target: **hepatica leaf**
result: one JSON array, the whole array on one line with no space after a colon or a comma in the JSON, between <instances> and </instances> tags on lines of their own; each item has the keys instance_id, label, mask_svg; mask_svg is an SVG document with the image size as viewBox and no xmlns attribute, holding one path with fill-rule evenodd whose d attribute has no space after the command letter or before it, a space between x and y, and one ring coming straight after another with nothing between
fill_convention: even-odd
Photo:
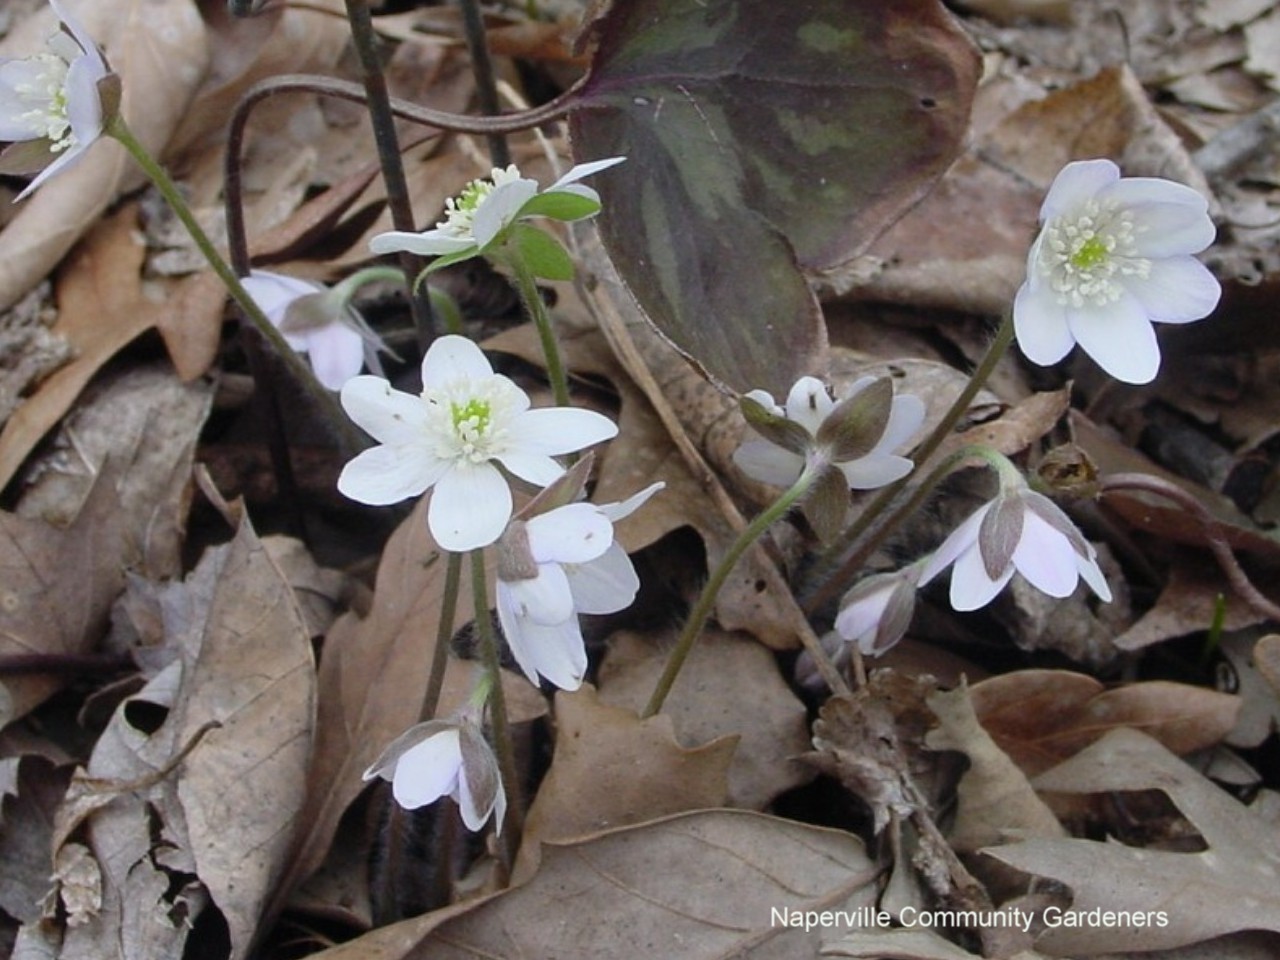
<instances>
[{"instance_id":1,"label":"hepatica leaf","mask_svg":"<svg viewBox=\"0 0 1280 960\"><path fill-rule=\"evenodd\" d=\"M782 395L800 374L821 372L825 342L821 313L801 271L834 267L856 255L928 190L958 152L978 74L977 51L937 0L823 0L747 3L736 0L628 0L614 4L592 24L587 37L595 43L592 67L570 118L576 153L585 158L627 155L629 161L592 181L602 194L601 236L620 273L654 324L714 378L739 391L760 387Z\"/></svg>"}]
</instances>

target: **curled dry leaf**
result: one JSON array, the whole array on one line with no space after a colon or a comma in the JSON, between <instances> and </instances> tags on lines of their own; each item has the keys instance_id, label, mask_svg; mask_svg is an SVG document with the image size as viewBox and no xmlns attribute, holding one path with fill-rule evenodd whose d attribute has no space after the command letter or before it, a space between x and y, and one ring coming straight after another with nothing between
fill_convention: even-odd
<instances>
[{"instance_id":1,"label":"curled dry leaf","mask_svg":"<svg viewBox=\"0 0 1280 960\"><path fill-rule=\"evenodd\" d=\"M1199 853L1177 853L1081 839L1038 839L985 849L984 853L1023 872L1064 883L1075 893L1071 909L1159 914L1162 910L1168 922L1164 926L1131 924L1059 926L1045 930L1037 942L1038 949L1053 955L1077 957L1131 950L1142 951L1175 948L1241 930L1280 932L1280 898L1274 880L1280 872L1280 842L1273 827L1170 753L1154 739L1136 730L1121 727L1033 782L1037 789L1071 794L1151 790L1162 790L1200 833L1209 848Z\"/></svg>"},{"instance_id":2,"label":"curled dry leaf","mask_svg":"<svg viewBox=\"0 0 1280 960\"><path fill-rule=\"evenodd\" d=\"M687 747L699 746L728 735L740 738L729 769L727 804L761 810L779 794L811 779L812 771L794 759L809 747L807 709L784 682L772 652L747 638L709 627L703 631L664 703L663 713L671 717L678 741ZM599 696L603 702L638 711L647 703L665 663L674 638L673 631L656 638L623 631L614 635L598 676Z\"/></svg>"},{"instance_id":3,"label":"curled dry leaf","mask_svg":"<svg viewBox=\"0 0 1280 960\"><path fill-rule=\"evenodd\" d=\"M738 739L728 735L693 748L685 748L676 739L671 718L662 714L642 721L634 712L601 702L592 686L586 685L577 692L556 694L557 743L551 766L528 813L516 879L531 875L538 867L542 844L578 837L607 828L640 823L683 811L722 806L728 790L728 772Z\"/></svg>"},{"instance_id":4,"label":"curled dry leaf","mask_svg":"<svg viewBox=\"0 0 1280 960\"><path fill-rule=\"evenodd\" d=\"M1242 706L1239 697L1200 687L1164 681L1132 683L1111 689L1090 676L1069 671L1047 670L1023 670L989 678L969 688L976 715L995 742L1029 776L1034 776L1084 749L1112 729L1130 727L1142 730L1178 754L1186 754L1218 744L1231 729Z\"/></svg>"},{"instance_id":5,"label":"curled dry leaf","mask_svg":"<svg viewBox=\"0 0 1280 960\"><path fill-rule=\"evenodd\" d=\"M967 687L962 686L954 690L937 693L927 701L942 725L927 736L926 743L931 749L960 750L970 759L970 765L957 786L958 811L947 838L959 853L970 853L982 847L1015 838L1022 839L1032 836L1062 837L1067 834L1054 815L1030 786L1024 773L999 747L978 721Z\"/></svg>"},{"instance_id":6,"label":"curled dry leaf","mask_svg":"<svg viewBox=\"0 0 1280 960\"><path fill-rule=\"evenodd\" d=\"M597 960L601 957L676 957L698 960L739 957L749 960L816 956L828 931L778 924L774 910L792 918L794 911L855 910L875 904L878 870L853 835L748 812L720 810L692 812L571 842L544 844L541 868L527 884L477 903L461 905L374 931L354 941L315 955L316 960L453 960L476 956L555 957L564 960Z\"/></svg>"}]
</instances>

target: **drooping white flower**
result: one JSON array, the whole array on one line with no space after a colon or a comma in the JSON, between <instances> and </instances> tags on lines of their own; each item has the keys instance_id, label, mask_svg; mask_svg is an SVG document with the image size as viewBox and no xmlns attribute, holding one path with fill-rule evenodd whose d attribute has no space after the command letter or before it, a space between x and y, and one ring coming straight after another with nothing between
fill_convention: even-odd
<instances>
[{"instance_id":1,"label":"drooping white flower","mask_svg":"<svg viewBox=\"0 0 1280 960\"><path fill-rule=\"evenodd\" d=\"M496 593L499 620L514 658L531 682L538 684L539 675L564 690L577 690L587 669L587 656L577 614L608 614L624 609L634 600L640 582L625 550L614 539L613 524L636 510L664 485L658 482L620 503L607 504L571 503L523 520L513 521L501 540Z\"/></svg>"},{"instance_id":2,"label":"drooping white flower","mask_svg":"<svg viewBox=\"0 0 1280 960\"><path fill-rule=\"evenodd\" d=\"M464 717L456 721L434 720L416 725L392 742L362 776L365 781L380 777L391 782L394 799L405 809L413 810L429 804L444 796L450 796L458 803L464 823L470 831L479 831L491 814L499 832L505 816L506 800L498 764L491 748L474 721Z\"/></svg>"},{"instance_id":3,"label":"drooping white flower","mask_svg":"<svg viewBox=\"0 0 1280 960\"><path fill-rule=\"evenodd\" d=\"M346 381L339 396L348 416L381 444L363 452L343 467L337 488L349 498L371 505L389 504L433 490L427 522L439 546L450 551L471 551L495 542L511 518L513 501L508 482L494 462L528 483L543 487L565 472L553 458L615 437L618 427L601 413L566 407L531 409L529 397L507 377L496 374L480 349L464 337L449 335L435 340L422 360L423 391L419 397L393 389L385 379L364 375Z\"/></svg>"},{"instance_id":4,"label":"drooping white flower","mask_svg":"<svg viewBox=\"0 0 1280 960\"><path fill-rule=\"evenodd\" d=\"M1160 353L1152 322L1185 323L1201 319L1213 311L1220 297L1220 284L1194 256L1212 243L1215 233L1205 198L1188 186L1157 178L1121 178L1118 166L1106 159L1071 162L1056 177L1039 212L1042 228L1028 255L1026 280L1017 293L1013 310L1016 337L1024 354L1036 364L1049 365L1061 360L1077 342L1108 374L1128 383L1149 383L1158 372Z\"/></svg>"},{"instance_id":5,"label":"drooping white flower","mask_svg":"<svg viewBox=\"0 0 1280 960\"><path fill-rule=\"evenodd\" d=\"M0 60L0 141L13 143L0 158L0 168L7 172L26 172L44 168L16 198L21 200L49 178L74 163L101 135L108 117L118 104L118 83L94 41L76 18L70 16L58 0L49 1L62 26L47 42L48 52L26 58Z\"/></svg>"},{"instance_id":6,"label":"drooping white flower","mask_svg":"<svg viewBox=\"0 0 1280 960\"><path fill-rule=\"evenodd\" d=\"M881 487L908 474L913 466L912 460L892 452L903 446L919 428L924 419L925 409L921 399L908 394L893 395L882 432L858 445L866 448L848 455L837 447L841 413L849 409L849 404L872 385L883 382L869 376L858 379L838 406L820 380L807 376L799 379L791 390L783 407L779 407L766 391L754 390L745 395L772 415L801 427L804 434L794 433L800 444L780 445L778 437L748 441L735 451L733 460L749 477L776 486L787 486L798 478L808 458L817 455L826 456L843 474L850 489L865 490Z\"/></svg>"},{"instance_id":7,"label":"drooping white flower","mask_svg":"<svg viewBox=\"0 0 1280 960\"><path fill-rule=\"evenodd\" d=\"M843 596L834 625L835 631L845 640L857 646L865 656L880 656L900 640L910 625L915 606L917 586L924 564L916 563L902 570L872 575L860 581Z\"/></svg>"},{"instance_id":8,"label":"drooping white flower","mask_svg":"<svg viewBox=\"0 0 1280 960\"><path fill-rule=\"evenodd\" d=\"M974 611L991 601L1017 572L1040 591L1058 599L1072 595L1082 578L1100 599L1109 603L1112 594L1097 561L1097 552L1054 502L1022 485L1007 485L996 498L978 509L944 540L936 552L926 562L919 581L922 587L953 563L950 587L950 601L956 611Z\"/></svg>"},{"instance_id":9,"label":"drooping white flower","mask_svg":"<svg viewBox=\"0 0 1280 960\"><path fill-rule=\"evenodd\" d=\"M484 253L504 239L509 228L527 218L542 217L568 222L589 218L599 212L600 200L596 191L577 181L622 162L626 158L616 157L575 166L544 191L539 192L537 181L522 177L515 165L493 170L489 178L475 180L466 187L458 197L447 202L445 218L432 229L421 233L393 231L375 236L370 242L370 249L377 254L405 251L424 256L442 256L453 262Z\"/></svg>"},{"instance_id":10,"label":"drooping white flower","mask_svg":"<svg viewBox=\"0 0 1280 960\"><path fill-rule=\"evenodd\" d=\"M339 288L329 289L317 282L264 271L256 270L241 281L245 289L294 350L306 353L318 380L329 390L338 390L369 361L371 368L376 369L376 350L385 348L357 311L345 302L346 298Z\"/></svg>"}]
</instances>

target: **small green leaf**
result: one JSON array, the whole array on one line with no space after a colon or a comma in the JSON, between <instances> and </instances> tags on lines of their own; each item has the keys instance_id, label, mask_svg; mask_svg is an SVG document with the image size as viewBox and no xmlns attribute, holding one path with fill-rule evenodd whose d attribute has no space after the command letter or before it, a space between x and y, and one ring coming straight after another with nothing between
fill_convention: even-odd
<instances>
[{"instance_id":1,"label":"small green leaf","mask_svg":"<svg viewBox=\"0 0 1280 960\"><path fill-rule=\"evenodd\" d=\"M855 460L869 453L884 435L892 407L893 387L891 378L881 378L837 404L821 425L817 439L818 444L828 450L833 462L845 462Z\"/></svg>"},{"instance_id":2,"label":"small green leaf","mask_svg":"<svg viewBox=\"0 0 1280 960\"><path fill-rule=\"evenodd\" d=\"M551 192L536 195L524 204L518 212L517 217L540 216L564 222L569 222L583 219L596 215L602 207L598 201L574 193L560 192Z\"/></svg>"},{"instance_id":3,"label":"small green leaf","mask_svg":"<svg viewBox=\"0 0 1280 960\"><path fill-rule=\"evenodd\" d=\"M574 273L573 262L559 241L548 233L526 224L516 223L511 229L511 242L515 256L519 257L535 276L549 280L572 280Z\"/></svg>"},{"instance_id":4,"label":"small green leaf","mask_svg":"<svg viewBox=\"0 0 1280 960\"><path fill-rule=\"evenodd\" d=\"M438 257L419 273L414 282L414 292L417 293L420 286L430 275L445 267L474 258L480 254L479 247L472 247L467 249Z\"/></svg>"}]
</instances>

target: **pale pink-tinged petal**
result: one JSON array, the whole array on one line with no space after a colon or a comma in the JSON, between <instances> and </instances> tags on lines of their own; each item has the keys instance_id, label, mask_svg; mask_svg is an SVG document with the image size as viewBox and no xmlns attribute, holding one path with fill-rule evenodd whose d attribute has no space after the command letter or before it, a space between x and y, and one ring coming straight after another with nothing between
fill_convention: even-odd
<instances>
[{"instance_id":1,"label":"pale pink-tinged petal","mask_svg":"<svg viewBox=\"0 0 1280 960\"><path fill-rule=\"evenodd\" d=\"M397 802L406 809L417 809L455 791L461 766L458 731L446 730L429 737L403 754L398 761L392 778L393 794Z\"/></svg>"},{"instance_id":2,"label":"pale pink-tinged petal","mask_svg":"<svg viewBox=\"0 0 1280 960\"><path fill-rule=\"evenodd\" d=\"M624 162L627 157L614 157L578 164L573 167L548 188L546 192L551 192L586 177Z\"/></svg>"},{"instance_id":3,"label":"pale pink-tinged petal","mask_svg":"<svg viewBox=\"0 0 1280 960\"><path fill-rule=\"evenodd\" d=\"M846 640L860 644L864 638L875 634L896 587L896 581L887 577L882 584L842 608L837 615L834 625L835 630Z\"/></svg>"},{"instance_id":4,"label":"pale pink-tinged petal","mask_svg":"<svg viewBox=\"0 0 1280 960\"><path fill-rule=\"evenodd\" d=\"M1152 321L1171 323L1187 323L1207 317L1216 307L1221 295L1221 285L1208 269L1192 256L1181 256L1151 261L1149 275L1144 278L1133 276L1125 277L1122 282L1126 289L1137 298Z\"/></svg>"},{"instance_id":5,"label":"pale pink-tinged petal","mask_svg":"<svg viewBox=\"0 0 1280 960\"><path fill-rule=\"evenodd\" d=\"M872 453L888 453L902 448L916 433L923 423L926 413L925 405L919 397L909 394L896 394L893 399L888 420L882 437L873 449Z\"/></svg>"},{"instance_id":6,"label":"pale pink-tinged petal","mask_svg":"<svg viewBox=\"0 0 1280 960\"><path fill-rule=\"evenodd\" d=\"M83 57L70 64L64 86L67 99L67 117L76 140L76 149L87 149L102 133L104 120L98 84L105 75L105 71L89 57Z\"/></svg>"},{"instance_id":7,"label":"pale pink-tinged petal","mask_svg":"<svg viewBox=\"0 0 1280 960\"><path fill-rule=\"evenodd\" d=\"M323 286L312 281L266 271L255 270L247 277L241 278L241 284L259 308L275 326L279 326L289 305L300 297L323 291Z\"/></svg>"},{"instance_id":8,"label":"pale pink-tinged petal","mask_svg":"<svg viewBox=\"0 0 1280 960\"><path fill-rule=\"evenodd\" d=\"M1142 384L1152 381L1159 369L1160 351L1153 328L1137 298L1125 292L1113 303L1068 311L1068 323L1077 342L1107 373L1125 383Z\"/></svg>"},{"instance_id":9,"label":"pale pink-tinged petal","mask_svg":"<svg viewBox=\"0 0 1280 960\"><path fill-rule=\"evenodd\" d=\"M322 385L331 390L340 390L345 383L360 372L364 362L364 342L360 334L340 322L336 322L309 332L304 337L306 351L317 378Z\"/></svg>"},{"instance_id":10,"label":"pale pink-tinged petal","mask_svg":"<svg viewBox=\"0 0 1280 960\"><path fill-rule=\"evenodd\" d=\"M407 252L422 256L441 256L459 253L476 246L473 237L460 237L437 228L421 233L392 231L377 235L370 240L369 248L372 253L380 255L402 252Z\"/></svg>"},{"instance_id":11,"label":"pale pink-tinged petal","mask_svg":"<svg viewBox=\"0 0 1280 960\"><path fill-rule=\"evenodd\" d=\"M438 545L444 550L458 552L474 550L494 543L506 527L512 515L512 495L507 482L496 468L486 462L473 465L456 464L436 481L428 510L428 526Z\"/></svg>"},{"instance_id":12,"label":"pale pink-tinged petal","mask_svg":"<svg viewBox=\"0 0 1280 960\"><path fill-rule=\"evenodd\" d=\"M519 640L514 643L508 634L508 643L516 660L527 676L537 683L533 675L539 675L560 689L571 691L580 688L588 663L584 643L576 615L559 624L550 626L542 625L526 620L520 624Z\"/></svg>"},{"instance_id":13,"label":"pale pink-tinged petal","mask_svg":"<svg viewBox=\"0 0 1280 960\"><path fill-rule=\"evenodd\" d=\"M1100 190L1120 179L1120 170L1114 162L1106 159L1069 162L1056 176L1043 202L1040 213L1040 222L1045 222L1055 217L1070 213L1081 204L1095 197Z\"/></svg>"},{"instance_id":14,"label":"pale pink-tinged petal","mask_svg":"<svg viewBox=\"0 0 1280 960\"><path fill-rule=\"evenodd\" d=\"M851 490L868 490L877 489L908 475L914 468L914 463L908 458L896 455L873 452L855 461L837 464Z\"/></svg>"},{"instance_id":15,"label":"pale pink-tinged petal","mask_svg":"<svg viewBox=\"0 0 1280 960\"><path fill-rule=\"evenodd\" d=\"M513 580L502 580L513 611L520 622L529 621L546 626L555 626L574 615L574 601L565 571L556 563L540 563L536 577Z\"/></svg>"},{"instance_id":16,"label":"pale pink-tinged petal","mask_svg":"<svg viewBox=\"0 0 1280 960\"><path fill-rule=\"evenodd\" d=\"M387 505L420 495L435 483L449 468L449 464L433 457L424 448L413 446L401 447L384 445L365 450L344 466L337 483L338 490L346 497L368 505Z\"/></svg>"},{"instance_id":17,"label":"pale pink-tinged petal","mask_svg":"<svg viewBox=\"0 0 1280 960\"><path fill-rule=\"evenodd\" d=\"M498 185L482 200L475 210L472 220L472 233L479 248L483 249L491 243L500 232L510 224L522 206L539 192L536 181L522 178Z\"/></svg>"},{"instance_id":18,"label":"pale pink-tinged petal","mask_svg":"<svg viewBox=\"0 0 1280 960\"><path fill-rule=\"evenodd\" d=\"M492 366L479 347L471 340L462 336L449 334L437 338L428 349L422 361L421 374L423 385L428 388L441 386L459 380L481 380L494 376Z\"/></svg>"},{"instance_id":19,"label":"pale pink-tinged petal","mask_svg":"<svg viewBox=\"0 0 1280 960\"><path fill-rule=\"evenodd\" d=\"M86 58L98 72L100 77L107 73L107 67L95 40L76 17L72 16L60 0L50 0L50 5L60 22L67 27Z\"/></svg>"},{"instance_id":20,"label":"pale pink-tinged petal","mask_svg":"<svg viewBox=\"0 0 1280 960\"><path fill-rule=\"evenodd\" d=\"M760 482L783 487L791 485L799 476L804 464L803 457L763 440L753 440L745 443L735 450L733 456L734 463L749 477Z\"/></svg>"},{"instance_id":21,"label":"pale pink-tinged petal","mask_svg":"<svg viewBox=\"0 0 1280 960\"><path fill-rule=\"evenodd\" d=\"M612 522L616 523L630 515L638 509L654 495L666 487L664 482L659 481L652 484L623 501L615 503L600 504L598 510Z\"/></svg>"},{"instance_id":22,"label":"pale pink-tinged petal","mask_svg":"<svg viewBox=\"0 0 1280 960\"><path fill-rule=\"evenodd\" d=\"M528 409L514 418L510 427L511 449L524 453L556 455L577 451L615 437L618 432L617 423L604 415L585 409L566 407Z\"/></svg>"},{"instance_id":23,"label":"pale pink-tinged petal","mask_svg":"<svg viewBox=\"0 0 1280 960\"><path fill-rule=\"evenodd\" d=\"M952 606L956 611L966 612L976 610L986 605L999 593L1012 577L1015 568L1011 565L994 580L989 577L976 542L970 549L959 556L952 568L949 597Z\"/></svg>"},{"instance_id":24,"label":"pale pink-tinged petal","mask_svg":"<svg viewBox=\"0 0 1280 960\"><path fill-rule=\"evenodd\" d=\"M399 446L424 442L429 432L429 409L421 398L395 389L384 379L371 376L356 376L342 385L340 397L341 403L348 416L362 429L381 443Z\"/></svg>"},{"instance_id":25,"label":"pale pink-tinged petal","mask_svg":"<svg viewBox=\"0 0 1280 960\"><path fill-rule=\"evenodd\" d=\"M1028 510L1023 513L1023 534L1014 550L1012 560L1017 570L1030 584L1049 596L1061 598L1071 595L1078 582L1078 555L1064 536L1033 512Z\"/></svg>"},{"instance_id":26,"label":"pale pink-tinged petal","mask_svg":"<svg viewBox=\"0 0 1280 960\"><path fill-rule=\"evenodd\" d=\"M570 566L565 569L576 607L579 612L589 614L608 614L624 609L632 603L640 587L640 582L633 565L625 550L614 541L602 556L586 564Z\"/></svg>"},{"instance_id":27,"label":"pale pink-tinged petal","mask_svg":"<svg viewBox=\"0 0 1280 960\"><path fill-rule=\"evenodd\" d=\"M815 436L823 421L836 405L821 380L810 376L800 377L793 386L785 403L786 417L804 427L810 434Z\"/></svg>"},{"instance_id":28,"label":"pale pink-tinged petal","mask_svg":"<svg viewBox=\"0 0 1280 960\"><path fill-rule=\"evenodd\" d=\"M1112 594L1106 579L1096 559L1096 554L1087 559L1077 556L1077 564L1080 575L1102 601L1107 602L1112 602Z\"/></svg>"},{"instance_id":29,"label":"pale pink-tinged petal","mask_svg":"<svg viewBox=\"0 0 1280 960\"><path fill-rule=\"evenodd\" d=\"M574 503L536 516L527 521L526 526L530 551L537 563L585 563L601 556L613 540L612 524L597 507L589 503Z\"/></svg>"},{"instance_id":30,"label":"pale pink-tinged petal","mask_svg":"<svg viewBox=\"0 0 1280 960\"><path fill-rule=\"evenodd\" d=\"M1015 296L1013 311L1015 334L1019 347L1029 360L1043 366L1053 365L1067 355L1076 343L1067 321L1067 312L1048 285L1027 282L1020 287Z\"/></svg>"},{"instance_id":31,"label":"pale pink-tinged petal","mask_svg":"<svg viewBox=\"0 0 1280 960\"><path fill-rule=\"evenodd\" d=\"M926 585L943 570L977 542L980 527L983 519L992 507L994 502L989 502L979 508L956 528L941 544L925 564L918 582L920 586Z\"/></svg>"},{"instance_id":32,"label":"pale pink-tinged petal","mask_svg":"<svg viewBox=\"0 0 1280 960\"><path fill-rule=\"evenodd\" d=\"M564 474L565 469L550 456L512 451L508 451L495 457L510 473L537 487L546 487Z\"/></svg>"}]
</instances>

